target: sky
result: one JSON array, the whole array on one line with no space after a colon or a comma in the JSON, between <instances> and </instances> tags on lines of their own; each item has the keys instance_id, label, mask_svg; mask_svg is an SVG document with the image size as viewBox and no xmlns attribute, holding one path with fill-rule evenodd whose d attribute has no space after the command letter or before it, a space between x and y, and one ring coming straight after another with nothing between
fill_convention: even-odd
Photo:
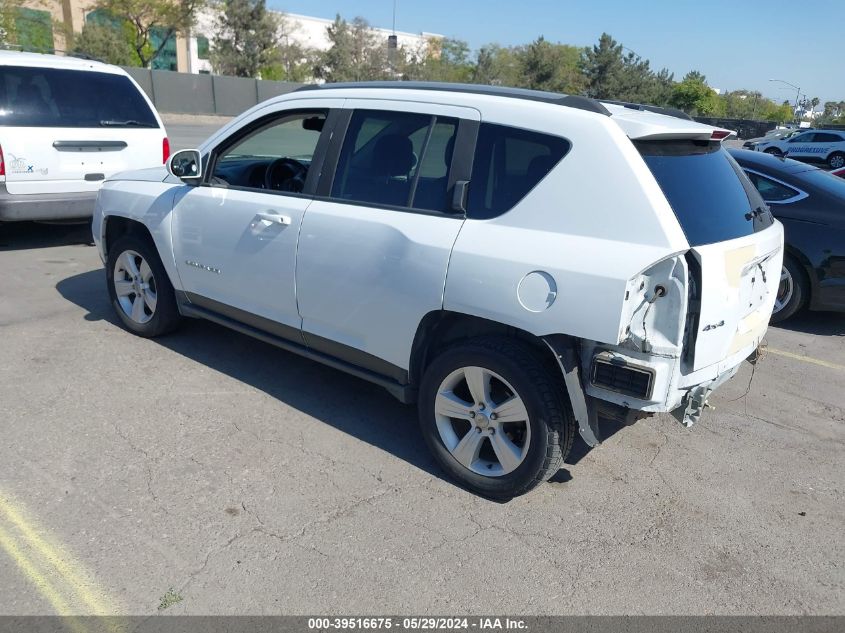
<instances>
[{"instance_id":1,"label":"sky","mask_svg":"<svg viewBox=\"0 0 845 633\"><path fill-rule=\"evenodd\" d=\"M625 0L514 0L507 2L491 0L396 0L396 29L413 33L426 32L466 40L474 50L491 41L506 45L524 44L542 35L548 40L580 46L595 44L603 31L642 57L649 60L653 69L668 68L678 80L692 68L705 74L710 86L724 90L754 89L779 102L795 100L797 90L768 79L780 79L799 87L808 98L817 97L823 102L845 100L845 0L697 0ZM266 0L269 7L280 11L332 19L338 13L348 20L361 15L374 26L391 28L394 0Z\"/></svg>"}]
</instances>

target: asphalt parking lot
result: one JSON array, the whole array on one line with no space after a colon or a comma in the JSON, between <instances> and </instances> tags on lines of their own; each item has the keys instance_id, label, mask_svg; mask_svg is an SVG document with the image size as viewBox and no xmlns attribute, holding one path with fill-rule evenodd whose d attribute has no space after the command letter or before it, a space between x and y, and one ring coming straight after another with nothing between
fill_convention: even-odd
<instances>
[{"instance_id":1,"label":"asphalt parking lot","mask_svg":"<svg viewBox=\"0 0 845 633\"><path fill-rule=\"evenodd\" d=\"M199 614L429 613L434 614L840 614L845 612L845 472L842 467L845 436L845 315L810 314L768 331L768 351L752 375L749 365L711 400L715 406L693 429L685 429L669 416L658 416L615 430L601 447L590 451L579 440L564 469L533 493L502 505L478 498L450 484L430 458L417 429L415 412L374 386L206 322L190 322L173 335L157 340L140 339L120 328L107 300L103 269L85 226L0 225L0 566L0 614L56 613ZM175 148L208 132L169 126Z\"/></svg>"}]
</instances>

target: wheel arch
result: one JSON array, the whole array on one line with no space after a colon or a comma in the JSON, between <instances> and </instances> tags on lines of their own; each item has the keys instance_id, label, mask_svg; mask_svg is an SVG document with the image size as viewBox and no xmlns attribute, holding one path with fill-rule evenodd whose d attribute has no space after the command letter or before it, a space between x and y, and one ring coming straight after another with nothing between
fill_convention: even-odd
<instances>
[{"instance_id":1,"label":"wheel arch","mask_svg":"<svg viewBox=\"0 0 845 633\"><path fill-rule=\"evenodd\" d=\"M168 249L162 249L152 231L141 221L125 216L117 214L110 214L103 217L102 240L102 252L105 260L112 245L118 240L128 235L137 236L147 242L157 253L163 265L172 286L178 290L182 289L172 254L168 256Z\"/></svg>"},{"instance_id":2,"label":"wheel arch","mask_svg":"<svg viewBox=\"0 0 845 633\"><path fill-rule=\"evenodd\" d=\"M516 327L503 323L464 313L445 310L436 310L428 313L420 321L413 342L409 367L409 380L411 384L418 385L427 367L438 353L459 342L483 336L500 336L518 340L533 350L542 361L548 363L555 376L559 373L553 353L542 338Z\"/></svg>"},{"instance_id":3,"label":"wheel arch","mask_svg":"<svg viewBox=\"0 0 845 633\"><path fill-rule=\"evenodd\" d=\"M800 271L803 275L809 292L809 296L804 298L804 306L810 306L816 293L819 281L817 274L815 265L803 251L790 244L785 244L784 258L790 258L797 263Z\"/></svg>"}]
</instances>

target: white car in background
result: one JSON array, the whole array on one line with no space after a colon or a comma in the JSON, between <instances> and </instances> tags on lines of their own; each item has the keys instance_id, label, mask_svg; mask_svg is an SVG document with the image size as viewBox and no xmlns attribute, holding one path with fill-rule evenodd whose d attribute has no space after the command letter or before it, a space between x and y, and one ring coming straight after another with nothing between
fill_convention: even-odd
<instances>
[{"instance_id":1,"label":"white car in background","mask_svg":"<svg viewBox=\"0 0 845 633\"><path fill-rule=\"evenodd\" d=\"M837 169L845 166L845 131L835 130L812 130L784 139L763 140L754 146L754 150L799 160L804 162L823 163L832 169Z\"/></svg>"},{"instance_id":2,"label":"white car in background","mask_svg":"<svg viewBox=\"0 0 845 633\"><path fill-rule=\"evenodd\" d=\"M59 220L91 217L97 193L103 181L118 172L164 164L169 154L169 144L163 124L153 105L139 86L124 70L112 65L72 57L0 51L0 222L27 220Z\"/></svg>"}]
</instances>

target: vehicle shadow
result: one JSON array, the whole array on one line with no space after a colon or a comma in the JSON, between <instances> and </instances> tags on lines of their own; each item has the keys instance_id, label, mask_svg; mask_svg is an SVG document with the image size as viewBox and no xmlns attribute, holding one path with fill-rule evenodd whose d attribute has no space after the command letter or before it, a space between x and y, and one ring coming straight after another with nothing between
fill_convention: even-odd
<instances>
[{"instance_id":1,"label":"vehicle shadow","mask_svg":"<svg viewBox=\"0 0 845 633\"><path fill-rule=\"evenodd\" d=\"M90 219L83 219L78 222L54 224L50 223L22 222L0 223L0 251L12 251L72 245L93 245Z\"/></svg>"},{"instance_id":2,"label":"vehicle shadow","mask_svg":"<svg viewBox=\"0 0 845 633\"><path fill-rule=\"evenodd\" d=\"M380 387L215 324L200 320L189 320L182 328L170 335L152 340L165 348L262 391L274 398L349 435L398 457L432 476L442 479L453 485L430 455L418 427L415 407L401 404ZM95 321L104 320L119 327L119 322L108 301L102 271L96 270L69 277L59 282L55 287L62 297L87 311L86 320ZM572 479L567 470L561 469L553 479L560 483Z\"/></svg>"},{"instance_id":3,"label":"vehicle shadow","mask_svg":"<svg viewBox=\"0 0 845 633\"><path fill-rule=\"evenodd\" d=\"M805 311L779 324L769 326L774 328L824 336L845 336L845 314L833 312L815 312Z\"/></svg>"}]
</instances>

